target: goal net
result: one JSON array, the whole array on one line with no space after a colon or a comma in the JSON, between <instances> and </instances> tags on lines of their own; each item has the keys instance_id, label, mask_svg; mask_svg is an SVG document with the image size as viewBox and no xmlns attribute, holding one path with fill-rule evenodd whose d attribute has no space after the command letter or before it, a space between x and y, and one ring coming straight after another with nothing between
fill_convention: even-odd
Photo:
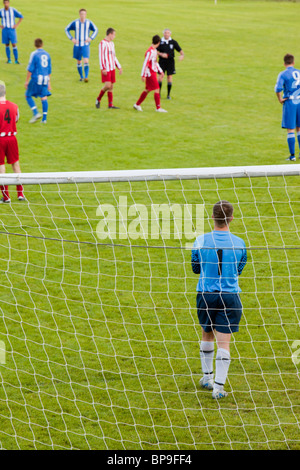
<instances>
[{"instance_id":1,"label":"goal net","mask_svg":"<svg viewBox=\"0 0 300 470\"><path fill-rule=\"evenodd\" d=\"M119 449L134 450L300 449L299 418L300 414L299 387L300 340L299 318L300 296L300 230L299 165L270 166L161 170L1 175L0 184L9 184L12 203L0 205L0 309L0 449ZM225 388L229 395L223 400L212 400L211 393L200 388L198 380L202 377L199 348L201 333L196 310L196 289L198 278L191 270L191 247L197 235L213 229L212 208L217 201L226 199L234 205L234 216L230 231L245 240L249 260L239 280L243 312L240 329L231 340L231 363ZM17 201L14 184L24 184L26 202Z\"/></svg>"}]
</instances>

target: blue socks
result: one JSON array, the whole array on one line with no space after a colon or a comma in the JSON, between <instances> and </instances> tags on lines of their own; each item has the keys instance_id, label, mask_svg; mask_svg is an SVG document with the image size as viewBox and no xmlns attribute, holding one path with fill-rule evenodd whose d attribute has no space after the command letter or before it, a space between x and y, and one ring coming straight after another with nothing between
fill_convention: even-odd
<instances>
[{"instance_id":1,"label":"blue socks","mask_svg":"<svg viewBox=\"0 0 300 470\"><path fill-rule=\"evenodd\" d=\"M6 46L6 51L7 59L10 60L11 58L10 47L8 46Z\"/></svg>"},{"instance_id":2,"label":"blue socks","mask_svg":"<svg viewBox=\"0 0 300 470\"><path fill-rule=\"evenodd\" d=\"M85 78L88 78L89 72L89 64L85 64L84 67Z\"/></svg>"},{"instance_id":3,"label":"blue socks","mask_svg":"<svg viewBox=\"0 0 300 470\"><path fill-rule=\"evenodd\" d=\"M83 73L82 66L81 64L77 64L78 73L79 73L81 80L83 77Z\"/></svg>"},{"instance_id":4,"label":"blue socks","mask_svg":"<svg viewBox=\"0 0 300 470\"><path fill-rule=\"evenodd\" d=\"M48 105L48 101L47 99L45 100L41 100L42 106L43 117L42 118L42 122L47 122ZM34 116L38 114L38 110L36 105L32 97L26 97L26 100L32 111Z\"/></svg>"},{"instance_id":5,"label":"blue socks","mask_svg":"<svg viewBox=\"0 0 300 470\"><path fill-rule=\"evenodd\" d=\"M47 120L48 104L48 100L42 100L42 105L43 115L42 122L46 122Z\"/></svg>"},{"instance_id":6,"label":"blue socks","mask_svg":"<svg viewBox=\"0 0 300 470\"><path fill-rule=\"evenodd\" d=\"M292 156L295 154L295 133L293 132L291 132L287 134L287 141L291 157Z\"/></svg>"},{"instance_id":7,"label":"blue socks","mask_svg":"<svg viewBox=\"0 0 300 470\"><path fill-rule=\"evenodd\" d=\"M26 100L34 115L38 114L38 111L34 101L32 97L26 97Z\"/></svg>"},{"instance_id":8,"label":"blue socks","mask_svg":"<svg viewBox=\"0 0 300 470\"><path fill-rule=\"evenodd\" d=\"M14 47L13 48L13 52L15 60L16 61L18 61L18 50L16 46Z\"/></svg>"}]
</instances>

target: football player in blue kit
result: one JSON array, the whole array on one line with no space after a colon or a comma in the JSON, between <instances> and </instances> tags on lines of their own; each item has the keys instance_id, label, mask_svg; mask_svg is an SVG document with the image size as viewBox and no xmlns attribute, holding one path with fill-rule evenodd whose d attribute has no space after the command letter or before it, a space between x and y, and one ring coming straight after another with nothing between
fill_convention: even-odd
<instances>
[{"instance_id":1,"label":"football player in blue kit","mask_svg":"<svg viewBox=\"0 0 300 470\"><path fill-rule=\"evenodd\" d=\"M9 64L12 63L11 59L10 44L11 42L15 60L15 64L19 64L18 56L17 39L17 35L16 30L19 25L23 19L23 15L18 11L14 8L10 7L10 3L9 0L3 0L4 7L0 10L1 25L2 33L2 43L5 44L6 48L7 63ZM19 20L16 23L16 17Z\"/></svg>"},{"instance_id":2,"label":"football player in blue kit","mask_svg":"<svg viewBox=\"0 0 300 470\"><path fill-rule=\"evenodd\" d=\"M91 20L87 19L87 13L86 9L79 9L79 18L71 22L65 29L66 34L68 38L72 41L74 45L73 50L73 58L77 60L77 69L80 77L80 81L88 82L89 70L90 44L92 40L94 40L98 33L98 29L94 23ZM83 77L82 58L84 63L84 71L85 77ZM75 32L74 33L74 37L72 36L71 31Z\"/></svg>"},{"instance_id":3,"label":"football player in blue kit","mask_svg":"<svg viewBox=\"0 0 300 470\"><path fill-rule=\"evenodd\" d=\"M239 330L239 325L242 313L242 306L239 294L241 290L238 283L238 279L247 263L247 253L244 241L230 232L229 225L233 219L233 205L223 200L216 203L213 208L214 231L197 237L192 250L192 269L195 274L200 274L197 286L197 311L199 322L202 328L202 339L200 345L200 356L203 375L200 381L200 386L208 390L212 390L212 398L217 399L226 397L227 393L224 388L230 364L230 346L231 335ZM215 363L216 371L215 377L213 370L214 348L214 340L216 340L217 350Z\"/></svg>"},{"instance_id":4,"label":"football player in blue kit","mask_svg":"<svg viewBox=\"0 0 300 470\"><path fill-rule=\"evenodd\" d=\"M295 131L296 129L298 143L300 148L300 71L294 67L294 56L290 54L286 54L284 57L284 62L285 70L278 75L277 81L275 86L275 90L279 103L281 103L283 107L282 114L282 128L287 129L287 141L290 155L287 160L292 161L296 161L295 152L295 146L296 138Z\"/></svg>"},{"instance_id":5,"label":"football player in blue kit","mask_svg":"<svg viewBox=\"0 0 300 470\"><path fill-rule=\"evenodd\" d=\"M25 84L26 92L25 94L26 100L33 113L30 123L35 123L42 117L42 123L47 124L48 102L48 98L51 94L51 88L50 79L52 68L50 55L43 49L43 43L42 39L38 38L34 42L36 50L31 53L29 63L27 69L27 75ZM33 98L41 98L42 108L42 114L39 113Z\"/></svg>"}]
</instances>

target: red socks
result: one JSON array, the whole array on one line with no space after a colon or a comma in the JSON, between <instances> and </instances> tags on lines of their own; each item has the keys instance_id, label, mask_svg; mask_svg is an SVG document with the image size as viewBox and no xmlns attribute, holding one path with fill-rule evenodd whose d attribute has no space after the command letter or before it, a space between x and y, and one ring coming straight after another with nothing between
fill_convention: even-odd
<instances>
[{"instance_id":1,"label":"red socks","mask_svg":"<svg viewBox=\"0 0 300 470\"><path fill-rule=\"evenodd\" d=\"M113 106L113 92L107 92L108 98L108 105L109 107ZM101 89L99 96L97 98L98 101L100 102L102 98L105 93L106 92Z\"/></svg>"},{"instance_id":2,"label":"red socks","mask_svg":"<svg viewBox=\"0 0 300 470\"><path fill-rule=\"evenodd\" d=\"M160 108L160 94L158 93L154 93L154 98L157 110L158 109Z\"/></svg>"},{"instance_id":3,"label":"red socks","mask_svg":"<svg viewBox=\"0 0 300 470\"><path fill-rule=\"evenodd\" d=\"M4 200L6 200L10 199L8 188L8 186L7 185L3 186L1 185L0 187L3 197Z\"/></svg>"},{"instance_id":4,"label":"red socks","mask_svg":"<svg viewBox=\"0 0 300 470\"><path fill-rule=\"evenodd\" d=\"M8 187L7 185L3 186L1 185L0 187L3 197L4 200L9 200L10 198ZM16 186L17 192L17 196L20 197L24 197L23 191L23 187L22 185L18 185Z\"/></svg>"},{"instance_id":5,"label":"red socks","mask_svg":"<svg viewBox=\"0 0 300 470\"><path fill-rule=\"evenodd\" d=\"M17 196L20 197L24 197L23 191L23 187L22 185L18 185L16 186L17 192Z\"/></svg>"},{"instance_id":6,"label":"red socks","mask_svg":"<svg viewBox=\"0 0 300 470\"><path fill-rule=\"evenodd\" d=\"M111 92L106 93L108 94L108 105L109 107L113 106L113 93Z\"/></svg>"},{"instance_id":7,"label":"red socks","mask_svg":"<svg viewBox=\"0 0 300 470\"><path fill-rule=\"evenodd\" d=\"M102 89L101 89L100 93L97 99L100 103L101 99L105 93Z\"/></svg>"},{"instance_id":8,"label":"red socks","mask_svg":"<svg viewBox=\"0 0 300 470\"><path fill-rule=\"evenodd\" d=\"M143 91L141 95L140 96L140 97L136 103L137 106L138 104L138 106L144 101L148 94L146 91Z\"/></svg>"},{"instance_id":9,"label":"red socks","mask_svg":"<svg viewBox=\"0 0 300 470\"><path fill-rule=\"evenodd\" d=\"M157 110L158 109L160 108L160 96L159 92L155 92L157 93L154 93L154 98ZM148 94L147 91L143 91L140 97L136 103L136 105L139 105L144 101Z\"/></svg>"}]
</instances>

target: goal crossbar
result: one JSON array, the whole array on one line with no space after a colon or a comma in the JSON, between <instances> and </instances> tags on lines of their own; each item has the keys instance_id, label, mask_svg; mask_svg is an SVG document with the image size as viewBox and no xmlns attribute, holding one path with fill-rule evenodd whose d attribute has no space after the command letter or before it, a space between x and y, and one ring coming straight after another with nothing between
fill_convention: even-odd
<instances>
[{"instance_id":1,"label":"goal crossbar","mask_svg":"<svg viewBox=\"0 0 300 470\"><path fill-rule=\"evenodd\" d=\"M292 176L296 176L300 175L300 166L297 164L285 165L270 165L248 166L194 168L156 169L134 170L94 171L66 172L51 172L6 174L0 175L0 185L10 185L21 184L25 185L46 184L81 183L90 182L98 183L117 182L142 181L177 180L200 179L221 179L232 178L255 177Z\"/></svg>"}]
</instances>

